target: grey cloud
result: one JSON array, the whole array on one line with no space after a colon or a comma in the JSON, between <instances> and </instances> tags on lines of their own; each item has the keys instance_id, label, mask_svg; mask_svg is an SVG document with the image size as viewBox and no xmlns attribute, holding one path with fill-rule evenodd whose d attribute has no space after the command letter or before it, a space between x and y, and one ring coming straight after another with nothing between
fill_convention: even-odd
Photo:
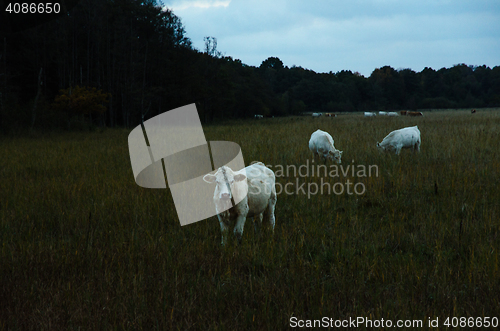
<instances>
[{"instance_id":1,"label":"grey cloud","mask_svg":"<svg viewBox=\"0 0 500 331\"><path fill-rule=\"evenodd\" d=\"M358 71L367 76L377 67L388 65L398 68L402 66L419 71L425 66L435 67L442 66L449 67L458 63L495 66L500 63L500 7L496 0L469 1L427 0L414 1L378 0L329 1L325 0L304 1L292 0L268 1L260 0L252 1L232 0L227 7L214 7L204 10L186 9L175 13L182 18L189 36L196 48L203 49L203 37L209 35L218 38L218 50L247 64L257 66L268 57L277 56L288 66L295 65L321 72L345 70ZM464 42L468 43L467 47L463 47Z\"/></svg>"}]
</instances>

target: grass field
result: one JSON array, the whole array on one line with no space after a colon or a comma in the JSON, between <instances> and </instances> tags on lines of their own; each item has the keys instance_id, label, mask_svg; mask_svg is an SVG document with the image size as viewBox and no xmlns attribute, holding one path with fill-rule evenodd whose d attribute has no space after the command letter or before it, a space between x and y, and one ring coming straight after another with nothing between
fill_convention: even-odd
<instances>
[{"instance_id":1,"label":"grass field","mask_svg":"<svg viewBox=\"0 0 500 331\"><path fill-rule=\"evenodd\" d=\"M355 166L356 172L338 176L302 176L283 173L276 179L280 187L293 183L277 197L275 233L272 237L266 228L258 238L249 219L239 247L231 234L226 248L220 245L220 229L216 217L183 227L179 223L170 191L139 188L134 182L127 145L128 130L114 129L89 133L34 133L27 137L4 137L0 139L0 329L47 330L150 329L189 330L274 330L291 328L291 321L322 319L347 320L362 317L373 321L390 320L394 328L398 320L420 320L424 328L437 317L441 328L447 318L500 318L500 148L500 110L480 110L475 115L462 111L429 112L420 118L364 118L361 114L341 115L336 118L282 118L228 122L204 127L206 139L234 141L241 146L245 162L262 161L274 170L298 168L312 162L308 146L309 135L318 128L332 133L337 148L343 151L342 167ZM403 150L399 156L379 153L375 145L392 130L418 124L422 138L421 153ZM296 187L302 185L307 192L326 183L344 185L348 180L364 194L326 192L307 195ZM379 175L364 176L356 171L368 165L376 166Z\"/></svg>"}]
</instances>

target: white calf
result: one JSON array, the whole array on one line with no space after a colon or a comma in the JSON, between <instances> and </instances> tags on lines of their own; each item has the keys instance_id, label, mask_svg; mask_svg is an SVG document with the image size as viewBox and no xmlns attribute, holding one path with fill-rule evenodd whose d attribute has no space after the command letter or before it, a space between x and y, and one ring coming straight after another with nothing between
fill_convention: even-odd
<instances>
[{"instance_id":1,"label":"white calf","mask_svg":"<svg viewBox=\"0 0 500 331\"><path fill-rule=\"evenodd\" d=\"M239 171L234 171L226 166L220 167L215 174L207 174L202 178L208 183L216 183L216 187L214 193L214 202L222 233L222 246L227 242L227 235L230 225L236 221L234 229L234 233L240 244L245 223L247 217L259 217L258 221L254 220L255 231L257 232L260 228L264 217L274 233L275 217L274 213L277 197L275 187L275 176L273 171L268 168L261 162L257 162Z\"/></svg>"},{"instance_id":2,"label":"white calf","mask_svg":"<svg viewBox=\"0 0 500 331\"><path fill-rule=\"evenodd\" d=\"M421 141L420 132L417 125L412 127L408 127L393 131L386 136L381 143L377 143L377 147L382 151L389 151L394 150L397 155L399 154L402 148L412 148L415 150L420 151L420 147Z\"/></svg>"},{"instance_id":3,"label":"white calf","mask_svg":"<svg viewBox=\"0 0 500 331\"><path fill-rule=\"evenodd\" d=\"M318 129L318 130L312 133L309 143L309 148L313 154L313 158L315 155L322 156L326 159L335 160L339 164L341 163L341 159L342 151L337 150L334 146L334 141L331 135L324 131Z\"/></svg>"}]
</instances>

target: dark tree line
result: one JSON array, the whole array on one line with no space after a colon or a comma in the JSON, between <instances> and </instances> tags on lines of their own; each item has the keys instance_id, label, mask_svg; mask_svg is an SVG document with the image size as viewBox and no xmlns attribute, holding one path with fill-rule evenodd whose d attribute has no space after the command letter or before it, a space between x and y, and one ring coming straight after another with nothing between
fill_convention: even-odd
<instances>
[{"instance_id":1,"label":"dark tree line","mask_svg":"<svg viewBox=\"0 0 500 331\"><path fill-rule=\"evenodd\" d=\"M94 124L131 127L162 112L196 101L201 120L207 123L223 118L244 118L259 114L271 116L285 116L310 111L338 112L345 111L480 107L500 107L500 67L470 66L463 64L437 70L426 68L419 73L409 69L396 70L388 66L375 69L368 78L350 71L319 73L296 66L287 67L276 57L267 58L259 67L247 66L239 60L224 56L217 50L217 40L213 37L205 37L205 49L200 51L193 48L180 18L156 0L137 1L131 0L82 0L68 7L68 11L49 21L21 31L1 30L0 37L0 125L2 131L25 126L48 128L65 126L72 118L71 112L52 105L63 89L68 95L76 87L86 87L85 91L99 90L109 96L105 111L87 112L83 120Z\"/></svg>"},{"instance_id":2,"label":"dark tree line","mask_svg":"<svg viewBox=\"0 0 500 331\"><path fill-rule=\"evenodd\" d=\"M302 110L328 112L342 112L371 110L426 109L482 107L500 107L500 67L473 66L462 64L456 65L450 68L443 68L437 71L430 68L426 68L418 73L410 69L396 70L389 66L385 66L374 70L368 78L350 71L343 71L335 73L318 73L298 67L286 68L278 58L269 58L260 65L261 75L271 87L274 93L281 98L286 114L293 114Z\"/></svg>"}]
</instances>

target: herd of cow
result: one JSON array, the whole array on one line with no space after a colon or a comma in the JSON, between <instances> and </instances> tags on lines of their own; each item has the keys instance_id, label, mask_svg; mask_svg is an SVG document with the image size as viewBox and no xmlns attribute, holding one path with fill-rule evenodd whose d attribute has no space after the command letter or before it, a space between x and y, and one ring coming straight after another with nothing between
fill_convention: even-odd
<instances>
[{"instance_id":1,"label":"herd of cow","mask_svg":"<svg viewBox=\"0 0 500 331\"><path fill-rule=\"evenodd\" d=\"M423 113L418 111L410 111L402 110L398 112L395 112L378 111L378 116L386 116L390 117L401 116L423 116ZM333 113L312 113L311 116L316 118L319 117L323 116L328 117L337 117L337 115ZM377 116L377 112L364 112L364 116L367 117L373 117ZM268 117L270 116L258 115L254 115L254 118L259 119L263 119L264 117ZM476 113L476 109L472 109L471 112L472 114Z\"/></svg>"},{"instance_id":2,"label":"herd of cow","mask_svg":"<svg viewBox=\"0 0 500 331\"><path fill-rule=\"evenodd\" d=\"M222 245L226 245L229 228L235 222L234 234L240 244L247 217L254 217L254 229L258 234L264 219L274 233L275 217L274 213L277 200L274 172L260 161L238 171L234 171L227 166L222 166L213 174L208 174L203 177L204 182L216 184L213 198L222 234ZM390 151L399 154L402 148L406 148L420 151L421 138L418 126L404 128L390 132L381 142L376 145L380 151ZM327 132L318 129L312 133L309 142L309 148L314 158L317 156L340 164L343 152L336 149L331 135Z\"/></svg>"},{"instance_id":3,"label":"herd of cow","mask_svg":"<svg viewBox=\"0 0 500 331\"><path fill-rule=\"evenodd\" d=\"M312 113L312 117L318 117L322 116L329 117L337 117L337 115L333 113Z\"/></svg>"},{"instance_id":4,"label":"herd of cow","mask_svg":"<svg viewBox=\"0 0 500 331\"><path fill-rule=\"evenodd\" d=\"M397 116L423 116L423 114L422 112L414 111L405 111L401 110L398 115L398 112L391 112L379 111L378 114L380 116L390 116L388 117ZM375 112L364 112L364 116L367 117L373 117L377 116L377 113Z\"/></svg>"},{"instance_id":5,"label":"herd of cow","mask_svg":"<svg viewBox=\"0 0 500 331\"><path fill-rule=\"evenodd\" d=\"M386 116L391 117L400 116L423 116L423 112L413 111L409 111L403 110L398 112L394 112L378 111L378 116ZM323 116L330 117L337 117L337 115L333 113L312 113L311 116L316 118L319 117ZM367 117L373 117L377 116L377 112L364 112L364 116ZM262 116L260 115L255 115L257 119L257 116Z\"/></svg>"},{"instance_id":6,"label":"herd of cow","mask_svg":"<svg viewBox=\"0 0 500 331\"><path fill-rule=\"evenodd\" d=\"M377 148L381 151L395 152L396 156L400 154L401 149L412 149L419 152L421 141L420 132L417 125L412 127L407 127L390 132L381 142L377 142ZM322 157L326 160L336 161L339 165L341 162L341 156L343 152L338 150L334 146L334 141L331 135L327 132L318 129L311 136L309 143L309 150L313 153L313 157Z\"/></svg>"}]
</instances>

